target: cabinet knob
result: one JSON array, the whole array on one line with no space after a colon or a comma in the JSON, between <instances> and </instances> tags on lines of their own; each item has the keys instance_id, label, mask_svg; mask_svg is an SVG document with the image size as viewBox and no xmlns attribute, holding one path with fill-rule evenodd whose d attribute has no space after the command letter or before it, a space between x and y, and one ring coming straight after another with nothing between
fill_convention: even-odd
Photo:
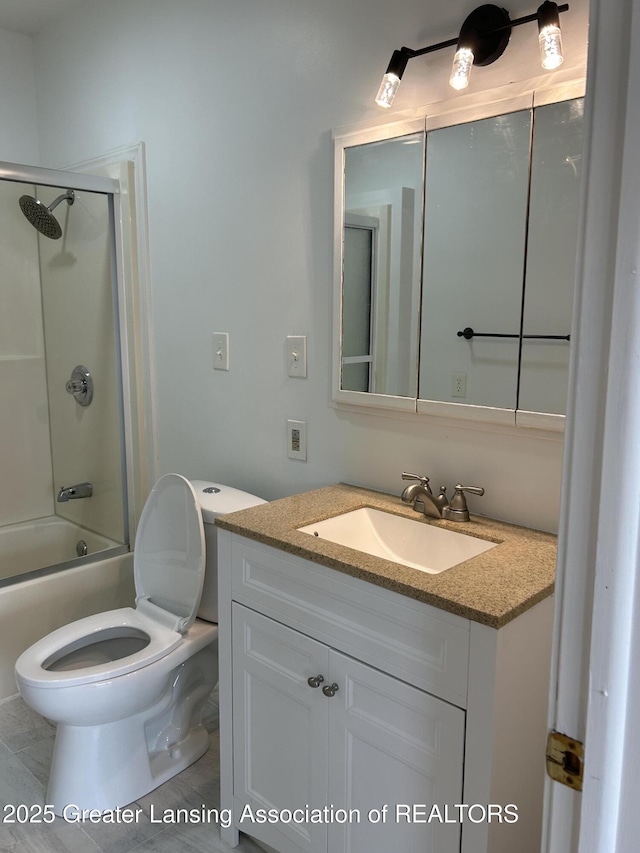
<instances>
[{"instance_id":1,"label":"cabinet knob","mask_svg":"<svg viewBox=\"0 0 640 853\"><path fill-rule=\"evenodd\" d=\"M314 688L318 688L322 682L326 679L320 674L316 676L309 677L307 682L310 687Z\"/></svg>"},{"instance_id":2,"label":"cabinet knob","mask_svg":"<svg viewBox=\"0 0 640 853\"><path fill-rule=\"evenodd\" d=\"M338 683L332 683L334 684L324 686L322 689L324 695L330 698L334 696L339 689Z\"/></svg>"}]
</instances>

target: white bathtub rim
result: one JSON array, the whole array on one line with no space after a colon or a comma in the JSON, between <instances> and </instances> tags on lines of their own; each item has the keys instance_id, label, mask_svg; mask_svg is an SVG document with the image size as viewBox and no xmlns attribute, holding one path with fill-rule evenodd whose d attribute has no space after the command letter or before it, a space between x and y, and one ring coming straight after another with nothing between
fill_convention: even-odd
<instances>
[{"instance_id":1,"label":"white bathtub rim","mask_svg":"<svg viewBox=\"0 0 640 853\"><path fill-rule=\"evenodd\" d=\"M10 567L1 566L0 589L34 577L40 577L55 571L65 570L72 566L85 565L99 559L106 559L129 551L129 546L110 539L91 529L54 514L0 526L0 544L3 534L17 534L28 539L30 533L40 535L49 528L54 533L61 531L69 533L70 540L87 538L90 544L90 553L82 557L68 555L68 559L58 559L54 562L29 567L23 570L19 566L19 554L12 553L9 559ZM50 543L52 549L60 548L60 543L54 541ZM27 547L23 553L33 558L33 551L30 555ZM32 564L40 561L26 559ZM71 546L66 546L67 553ZM0 559L3 554L0 548ZM40 542L39 549L44 546ZM4 577L6 571L11 572Z\"/></svg>"}]
</instances>

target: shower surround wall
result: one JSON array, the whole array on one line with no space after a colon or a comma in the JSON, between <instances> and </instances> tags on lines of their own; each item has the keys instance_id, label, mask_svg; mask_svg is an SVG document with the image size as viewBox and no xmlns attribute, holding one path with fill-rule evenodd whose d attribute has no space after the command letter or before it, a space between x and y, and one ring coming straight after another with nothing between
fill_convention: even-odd
<instances>
[{"instance_id":1,"label":"shower surround wall","mask_svg":"<svg viewBox=\"0 0 640 853\"><path fill-rule=\"evenodd\" d=\"M0 267L2 278L0 297L0 465L2 472L2 487L0 491L0 527L50 515L54 512L44 340L38 255L37 233L20 214L17 202L21 185L0 182Z\"/></svg>"}]
</instances>

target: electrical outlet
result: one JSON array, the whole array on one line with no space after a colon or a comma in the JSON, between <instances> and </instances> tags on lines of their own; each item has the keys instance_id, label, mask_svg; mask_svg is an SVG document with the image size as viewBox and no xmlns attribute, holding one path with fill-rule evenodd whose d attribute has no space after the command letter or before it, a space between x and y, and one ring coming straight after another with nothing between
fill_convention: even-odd
<instances>
[{"instance_id":1,"label":"electrical outlet","mask_svg":"<svg viewBox=\"0 0 640 853\"><path fill-rule=\"evenodd\" d=\"M454 397L462 398L466 397L466 389L467 375L464 373L452 373L452 385L451 396Z\"/></svg>"},{"instance_id":2,"label":"electrical outlet","mask_svg":"<svg viewBox=\"0 0 640 853\"><path fill-rule=\"evenodd\" d=\"M306 422L302 421L287 419L287 454L289 458L305 461L307 457L306 440Z\"/></svg>"},{"instance_id":3,"label":"electrical outlet","mask_svg":"<svg viewBox=\"0 0 640 853\"><path fill-rule=\"evenodd\" d=\"M229 371L229 333L213 333L213 369L220 370Z\"/></svg>"},{"instance_id":4,"label":"electrical outlet","mask_svg":"<svg viewBox=\"0 0 640 853\"><path fill-rule=\"evenodd\" d=\"M296 378L307 378L306 343L306 336L287 336L286 341L287 365L287 372L289 377Z\"/></svg>"}]
</instances>

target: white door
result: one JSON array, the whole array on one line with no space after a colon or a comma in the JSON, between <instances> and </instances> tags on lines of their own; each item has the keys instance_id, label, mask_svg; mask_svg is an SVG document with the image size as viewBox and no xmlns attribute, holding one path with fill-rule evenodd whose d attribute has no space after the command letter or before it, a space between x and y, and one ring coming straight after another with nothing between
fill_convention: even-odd
<instances>
[{"instance_id":1,"label":"white door","mask_svg":"<svg viewBox=\"0 0 640 853\"><path fill-rule=\"evenodd\" d=\"M624 853L638 849L640 818L637 801L640 742L636 731L640 713L638 613L640 609L639 566L640 516L638 494L640 479L640 291L637 272L640 267L640 104L635 87L640 77L640 0L619 0L615 3L591 0L589 57L585 111L585 186L574 318L558 561L557 610L548 726L585 743L584 784L582 795L556 782L546 782L544 853Z\"/></svg>"},{"instance_id":2,"label":"white door","mask_svg":"<svg viewBox=\"0 0 640 853\"><path fill-rule=\"evenodd\" d=\"M239 829L272 846L282 853L327 853L326 824L289 822L283 810L303 809L307 806L322 808L327 802L327 732L329 704L322 695L320 686L312 688L307 679L328 672L328 649L322 644L234 602L232 608L233 627L234 789L235 817L240 816L247 805L250 809ZM272 823L257 823L258 809L274 809L284 817Z\"/></svg>"}]
</instances>

